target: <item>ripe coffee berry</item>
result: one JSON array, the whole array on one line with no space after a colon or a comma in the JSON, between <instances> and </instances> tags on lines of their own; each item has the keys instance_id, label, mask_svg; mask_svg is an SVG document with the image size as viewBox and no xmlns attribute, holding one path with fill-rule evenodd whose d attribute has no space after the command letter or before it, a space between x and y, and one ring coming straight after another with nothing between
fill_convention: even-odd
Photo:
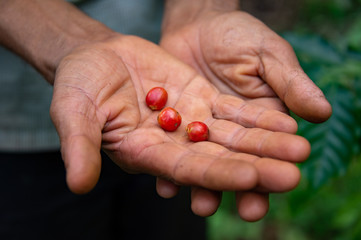
<instances>
[{"instance_id":1,"label":"ripe coffee berry","mask_svg":"<svg viewBox=\"0 0 361 240\"><path fill-rule=\"evenodd\" d=\"M168 95L165 89L161 87L154 87L147 93L146 98L146 103L150 109L155 110L159 110L163 109L166 104L168 97Z\"/></svg>"},{"instance_id":2,"label":"ripe coffee berry","mask_svg":"<svg viewBox=\"0 0 361 240\"><path fill-rule=\"evenodd\" d=\"M209 135L209 131L207 125L202 122L196 121L187 125L186 130L189 139L194 142L203 141L209 140L208 139Z\"/></svg>"},{"instance_id":3,"label":"ripe coffee berry","mask_svg":"<svg viewBox=\"0 0 361 240\"><path fill-rule=\"evenodd\" d=\"M166 107L160 112L157 119L159 124L161 127L163 129L167 131L174 131L180 126L182 119L179 113L174 109L170 107Z\"/></svg>"}]
</instances>

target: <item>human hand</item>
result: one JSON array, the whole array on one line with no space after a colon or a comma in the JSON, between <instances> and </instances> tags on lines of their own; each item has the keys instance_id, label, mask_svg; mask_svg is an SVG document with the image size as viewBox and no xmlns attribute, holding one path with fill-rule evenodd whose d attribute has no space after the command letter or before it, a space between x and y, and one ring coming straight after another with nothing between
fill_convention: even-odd
<instances>
[{"instance_id":1,"label":"human hand","mask_svg":"<svg viewBox=\"0 0 361 240\"><path fill-rule=\"evenodd\" d=\"M248 14L240 11L226 12L212 12L200 13L194 21L177 27L165 26L160 45L173 55L195 68L201 74L211 81L221 92L238 96L250 101L275 109L286 111L283 104L302 118L312 122L321 122L327 120L331 114L331 107L325 98L321 90L309 79L300 66L293 50L289 43L275 33L260 21Z\"/></svg>"},{"instance_id":2,"label":"human hand","mask_svg":"<svg viewBox=\"0 0 361 240\"><path fill-rule=\"evenodd\" d=\"M172 6L166 8L162 39L160 45L169 52L196 69L198 73L210 80L221 92L237 96L248 102L284 112L288 112L288 108L307 120L314 122L320 122L326 120L331 114L331 107L320 90L313 83L302 70L290 45L283 39L258 20L246 13L238 11L218 11L214 9L210 11L203 7L197 14L186 12L182 12L179 7ZM259 193L253 191L249 193L245 192L238 192L237 197L239 204L239 212L242 218L249 220L256 220L265 215L268 209L268 194L263 191ZM296 128L284 129L284 131L292 133L296 132ZM169 5L183 3L168 1ZM254 217L254 211L258 213L258 218ZM185 17L184 14L191 14L190 18ZM225 1L222 5L228 5ZM173 8L178 10L173 12Z\"/></svg>"},{"instance_id":3,"label":"human hand","mask_svg":"<svg viewBox=\"0 0 361 240\"><path fill-rule=\"evenodd\" d=\"M167 87L172 79L176 79L181 84L192 75L197 77L195 83L200 83L200 77L194 72L162 52L136 38L123 38L128 40L121 41L105 40L114 35L112 30L84 14L75 7L65 1L14 1L6 0L1 2L0 27L2 31L0 43L20 56L34 67L52 84L56 73L56 79L51 114L60 135L62 146L62 152L67 170L67 179L70 189L79 193L88 191L95 185L100 171L100 156L99 152L101 145L111 155L117 157L115 151L126 155L125 160L115 159L122 166L130 171L142 171L186 184L192 184L204 187L192 194L192 203L210 203L202 200L202 196L215 193L204 189L208 187L217 190L246 189L255 184L271 191L282 191L290 188L298 182L299 172L293 165L266 158L260 158L252 155L253 152L260 156L265 156L292 161L301 161L308 155L309 147L305 139L270 133L256 128L246 130L242 126L283 129L295 129L295 122L277 113L260 108L250 106L237 98L221 97L212 102L207 97L197 98L198 103L211 103L201 105L210 109L214 115L210 119L209 124L213 133L209 142L183 147L183 142L178 139L173 142L169 138L172 134L159 133L155 126L148 128L144 123L151 123L150 112L144 113L139 101L149 85L164 83ZM182 160L165 161L157 150L164 148L163 144L156 144L163 138L173 146L179 146L187 160L198 158L217 159L208 169L199 169L201 162L186 161L189 169L198 169L191 172L177 168L174 174L170 169ZM154 131L158 133L146 139L137 139L142 143L154 143L158 148L142 145L127 149L123 146L130 140L137 142L136 133L150 133ZM190 83L192 91L173 87L173 99L170 104L178 103L174 98L190 100L188 93L199 92L199 88ZM202 212L192 204L195 212L204 216L216 209L216 205L202 206ZM151 152L142 160L136 151L142 149ZM238 109L241 104L243 113L235 118L234 109ZM285 171L285 175L275 176L274 169L281 169L281 174ZM229 149L250 154L236 154L232 152L227 156ZM290 173L290 180L286 182L280 181ZM182 115L192 120L195 113ZM213 89L210 95L223 96ZM280 145L275 146L271 143L280 139ZM231 121L220 121L215 118L224 118ZM211 199L219 202L219 195ZM237 176L243 170L247 175ZM232 173L237 175L234 179L229 177ZM222 143L228 148L223 151ZM149 55L157 57L151 60ZM198 4L202 1L191 1ZM173 150L168 153L178 153ZM268 123L267 118L273 119ZM236 140L232 142L232 135ZM211 182L216 179L221 181Z\"/></svg>"},{"instance_id":4,"label":"human hand","mask_svg":"<svg viewBox=\"0 0 361 240\"><path fill-rule=\"evenodd\" d=\"M154 175L178 185L198 186L191 200L197 204L205 197L219 203L219 196L206 189L218 191L244 191L256 188L269 192L288 191L296 186L300 178L299 170L291 163L306 160L310 151L308 142L299 136L266 130L286 131L296 127L295 121L285 114L259 106L247 104L244 100L233 96L222 94L208 81L197 74L195 70L171 56L157 46L140 38L127 36L118 36L108 40L79 47L63 58L56 72L53 100L51 106L51 115L60 137L63 157L67 172L67 182L71 190L77 193L83 193L92 189L97 182L100 172L100 151L101 147L122 169L132 173L142 172ZM165 132L157 126L157 112L152 112L144 103L146 92L154 86L163 86L169 93L168 105L178 110L182 116L184 122L176 132ZM184 130L186 124L194 120L201 120L208 124L211 132L209 141L194 143L188 141ZM193 211L200 215L207 215L214 211L215 204L208 206L194 207Z\"/></svg>"}]
</instances>

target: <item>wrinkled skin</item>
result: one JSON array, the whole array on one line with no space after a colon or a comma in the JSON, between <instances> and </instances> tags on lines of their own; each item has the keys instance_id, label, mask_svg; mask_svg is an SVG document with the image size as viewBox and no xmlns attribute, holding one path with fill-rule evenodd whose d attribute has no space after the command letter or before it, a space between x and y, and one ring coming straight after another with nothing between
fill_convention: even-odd
<instances>
[{"instance_id":1,"label":"wrinkled skin","mask_svg":"<svg viewBox=\"0 0 361 240\"><path fill-rule=\"evenodd\" d=\"M295 131L297 127L295 121L284 113L258 105L250 104L238 97L222 93L209 81L200 75L193 69L170 55L158 46L139 38L120 35L99 43L86 45L74 50L61 61L56 73L53 98L51 106L51 116L59 134L62 148L62 154L67 172L67 184L73 192L84 193L91 190L99 178L101 162L100 147L123 169L131 173L147 173L159 177L157 185L158 192L165 197L173 196L179 185L198 186L192 190L192 209L196 214L204 216L212 214L218 206L221 191L232 191L243 192L255 189L264 192L280 192L292 190L298 183L300 178L299 170L292 162L304 161L308 157L310 150L309 143L301 137L286 133ZM176 132L165 132L157 125L156 112L152 112L145 104L145 96L148 90L156 86L164 87L168 91L169 97L167 105L176 108L182 116L183 122ZM188 141L184 129L187 124L195 120L203 121L210 127L210 138L208 142L193 143ZM222 84L222 92L232 93L232 90L226 82ZM239 197L237 204L239 209L247 203L247 199ZM256 212L250 214L249 220L260 218Z\"/></svg>"},{"instance_id":2,"label":"wrinkled skin","mask_svg":"<svg viewBox=\"0 0 361 240\"><path fill-rule=\"evenodd\" d=\"M313 83L302 70L291 46L283 39L258 20L246 13L240 11L228 12L220 12L215 11L198 14L193 21L170 28L165 27L160 45L170 53L193 67L200 74L206 78L223 93L233 95L245 100L250 104L254 104L287 113L289 108L304 119L314 122L322 122L329 118L332 112L331 107L320 90ZM259 219L267 213L268 207L268 193L263 189L262 191L238 192L236 197L240 216L245 220L254 221ZM199 197L203 202L193 201L194 208L199 208L207 200L209 209L217 209L219 202L220 194L210 193L204 190L193 190L193 194L209 195L209 197ZM160 185L164 184L174 195L177 190L176 186L170 187L170 183L165 184L162 180ZM295 125L282 131L291 133L296 131Z\"/></svg>"}]
</instances>

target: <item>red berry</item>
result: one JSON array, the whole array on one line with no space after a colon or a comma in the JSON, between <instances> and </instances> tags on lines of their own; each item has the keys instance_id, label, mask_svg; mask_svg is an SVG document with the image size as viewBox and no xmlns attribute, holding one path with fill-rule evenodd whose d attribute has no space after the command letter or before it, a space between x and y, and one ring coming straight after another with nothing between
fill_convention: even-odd
<instances>
[{"instance_id":1,"label":"red berry","mask_svg":"<svg viewBox=\"0 0 361 240\"><path fill-rule=\"evenodd\" d=\"M179 113L174 109L170 107L166 107L159 113L158 118L158 122L161 127L162 128L167 131L174 131L180 126L182 119Z\"/></svg>"},{"instance_id":2,"label":"red berry","mask_svg":"<svg viewBox=\"0 0 361 240\"><path fill-rule=\"evenodd\" d=\"M147 93L146 98L146 103L150 109L155 110L161 110L166 104L168 97L168 95L165 89L161 87L154 87Z\"/></svg>"},{"instance_id":3,"label":"red berry","mask_svg":"<svg viewBox=\"0 0 361 240\"><path fill-rule=\"evenodd\" d=\"M200 141L204 141L208 140L209 135L209 131L207 125L202 122L196 121L187 125L186 132L187 130L188 138L192 141L196 142Z\"/></svg>"}]
</instances>

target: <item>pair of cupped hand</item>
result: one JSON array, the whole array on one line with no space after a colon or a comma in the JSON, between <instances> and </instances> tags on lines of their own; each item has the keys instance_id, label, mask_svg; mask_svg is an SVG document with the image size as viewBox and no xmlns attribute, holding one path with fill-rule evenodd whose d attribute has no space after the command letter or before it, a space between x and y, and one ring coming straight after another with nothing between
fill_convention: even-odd
<instances>
[{"instance_id":1,"label":"pair of cupped hand","mask_svg":"<svg viewBox=\"0 0 361 240\"><path fill-rule=\"evenodd\" d=\"M310 145L303 137L296 136L297 124L287 113L289 109L304 119L315 122L325 121L331 115L331 107L321 92L302 70L290 45L258 20L243 12L221 13L199 19L177 30L164 33L159 46L139 37L116 34L107 40L78 47L62 59L57 69L54 85L54 93L51 108L51 115L60 137L63 157L67 172L67 182L71 190L77 193L84 193L91 190L99 179L101 164L100 149L104 150L114 162L127 172L157 175L157 191L160 196L168 198L176 195L180 185L192 186L192 211L198 215L209 216L216 211L220 203L222 191L235 191L239 215L248 222L262 218L268 211L268 193L289 191L297 186L301 175L295 164L306 160L310 152ZM193 143L188 140L185 131L165 132L157 125L156 114L145 105L145 96L148 90L157 86L165 88L169 96L167 105L175 108L182 116L181 129L194 120L203 121L209 126L210 134L209 141Z\"/></svg>"}]
</instances>

